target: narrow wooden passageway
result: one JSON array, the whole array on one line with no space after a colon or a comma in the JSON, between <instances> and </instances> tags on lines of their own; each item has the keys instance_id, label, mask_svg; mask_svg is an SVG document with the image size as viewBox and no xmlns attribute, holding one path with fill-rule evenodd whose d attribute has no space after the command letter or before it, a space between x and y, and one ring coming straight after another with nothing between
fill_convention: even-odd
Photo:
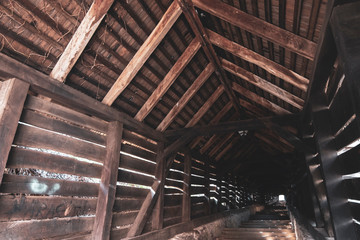
<instances>
[{"instance_id":1,"label":"narrow wooden passageway","mask_svg":"<svg viewBox=\"0 0 360 240\"><path fill-rule=\"evenodd\" d=\"M285 239L289 240L296 239L295 233L286 208L282 206L281 207L275 206L267 206L263 211L258 213L251 217L249 221L244 222L237 228L225 228L222 233L218 240L237 239L255 240L256 239Z\"/></svg>"}]
</instances>

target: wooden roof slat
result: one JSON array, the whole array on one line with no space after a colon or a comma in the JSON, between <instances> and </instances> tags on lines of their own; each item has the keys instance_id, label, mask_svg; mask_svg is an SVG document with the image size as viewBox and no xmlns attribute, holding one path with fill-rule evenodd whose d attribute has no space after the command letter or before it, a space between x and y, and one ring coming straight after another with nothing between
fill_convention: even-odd
<instances>
[{"instance_id":1,"label":"wooden roof slat","mask_svg":"<svg viewBox=\"0 0 360 240\"><path fill-rule=\"evenodd\" d=\"M193 117L186 125L185 127L191 127L195 125L209 109L214 103L221 95L224 91L224 89L223 85L220 85L210 97L197 112Z\"/></svg>"},{"instance_id":2,"label":"wooden roof slat","mask_svg":"<svg viewBox=\"0 0 360 240\"><path fill-rule=\"evenodd\" d=\"M145 118L152 110L159 101L160 99L166 92L171 86L181 73L187 65L195 55L200 48L201 47L200 43L196 37L190 44L171 69L150 96L138 112L134 118L142 122Z\"/></svg>"},{"instance_id":3,"label":"wooden roof slat","mask_svg":"<svg viewBox=\"0 0 360 240\"><path fill-rule=\"evenodd\" d=\"M173 25L181 14L181 10L177 2L173 2L163 16L155 28L146 40L133 57L116 81L102 101L104 104L111 105L115 100L128 85L132 80L144 64Z\"/></svg>"},{"instance_id":4,"label":"wooden roof slat","mask_svg":"<svg viewBox=\"0 0 360 240\"><path fill-rule=\"evenodd\" d=\"M222 65L225 70L241 78L246 81L251 83L269 93L281 99L295 107L301 110L304 103L302 99L277 86L266 80L230 62L225 59L221 59Z\"/></svg>"},{"instance_id":5,"label":"wooden roof slat","mask_svg":"<svg viewBox=\"0 0 360 240\"><path fill-rule=\"evenodd\" d=\"M234 139L219 153L215 158L216 161L219 161L223 155L227 152L235 145L236 145L239 139L238 135L237 137L234 138L236 139ZM229 136L231 137L235 134L234 133Z\"/></svg>"},{"instance_id":6,"label":"wooden roof slat","mask_svg":"<svg viewBox=\"0 0 360 240\"><path fill-rule=\"evenodd\" d=\"M95 0L88 11L68 44L50 74L51 77L59 81L64 82L66 78L80 56L100 24L102 20L105 16L108 10L111 6L114 0Z\"/></svg>"},{"instance_id":7,"label":"wooden roof slat","mask_svg":"<svg viewBox=\"0 0 360 240\"><path fill-rule=\"evenodd\" d=\"M221 149L226 142L232 138L235 133L230 133L225 136L225 138L222 138L218 144L212 148L210 152L209 153L210 156L214 156L216 153L217 152Z\"/></svg>"},{"instance_id":8,"label":"wooden roof slat","mask_svg":"<svg viewBox=\"0 0 360 240\"><path fill-rule=\"evenodd\" d=\"M195 34L200 40L205 54L209 60L215 67L215 73L224 87L224 89L230 100L232 102L235 109L239 114L242 112L240 105L237 101L236 96L231 86L231 82L227 78L225 72L222 68L218 57L215 52L214 48L210 42L205 29L201 22L197 13L194 8L193 3L189 0L177 0L190 26Z\"/></svg>"},{"instance_id":9,"label":"wooden roof slat","mask_svg":"<svg viewBox=\"0 0 360 240\"><path fill-rule=\"evenodd\" d=\"M184 94L181 98L173 107L170 111L158 126L156 130L163 131L168 127L177 115L200 88L212 74L214 70L214 68L213 64L209 63L206 67L193 83Z\"/></svg>"},{"instance_id":10,"label":"wooden roof slat","mask_svg":"<svg viewBox=\"0 0 360 240\"><path fill-rule=\"evenodd\" d=\"M277 114L286 114L290 113L288 110L284 109L283 108L260 96L239 85L238 83L233 83L233 89L249 99L257 103L262 106L266 109L268 109L273 112Z\"/></svg>"},{"instance_id":11,"label":"wooden roof slat","mask_svg":"<svg viewBox=\"0 0 360 240\"><path fill-rule=\"evenodd\" d=\"M203 10L247 31L266 39L271 41L313 61L316 48L316 44L311 41L301 37L289 31L283 29L256 17L246 13L219 0L205 1L207 0L193 0L194 5L202 9Z\"/></svg>"},{"instance_id":12,"label":"wooden roof slat","mask_svg":"<svg viewBox=\"0 0 360 240\"><path fill-rule=\"evenodd\" d=\"M305 92L309 83L309 80L302 76L296 73L277 63L270 60L265 57L230 40L208 29L207 31L210 41L215 45L247 61L259 66L275 76L276 76L293 85Z\"/></svg>"}]
</instances>

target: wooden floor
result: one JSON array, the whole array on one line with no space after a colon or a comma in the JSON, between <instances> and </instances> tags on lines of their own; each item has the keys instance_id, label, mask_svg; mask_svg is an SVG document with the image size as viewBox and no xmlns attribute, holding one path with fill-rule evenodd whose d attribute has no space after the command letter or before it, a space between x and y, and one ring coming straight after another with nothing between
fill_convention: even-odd
<instances>
[{"instance_id":1,"label":"wooden floor","mask_svg":"<svg viewBox=\"0 0 360 240\"><path fill-rule=\"evenodd\" d=\"M285 208L283 207L267 207L264 211L259 213L254 216L247 222L243 222L239 228L225 228L222 233L218 240L232 240L236 239L253 240L258 239L275 240L279 239L280 240L284 239L289 240L294 240L296 239L289 217Z\"/></svg>"}]
</instances>

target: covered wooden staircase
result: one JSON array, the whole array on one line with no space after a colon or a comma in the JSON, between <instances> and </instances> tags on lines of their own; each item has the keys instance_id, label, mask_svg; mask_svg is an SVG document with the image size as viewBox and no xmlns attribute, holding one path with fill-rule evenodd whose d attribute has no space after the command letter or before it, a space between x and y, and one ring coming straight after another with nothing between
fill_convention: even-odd
<instances>
[{"instance_id":1,"label":"covered wooden staircase","mask_svg":"<svg viewBox=\"0 0 360 240\"><path fill-rule=\"evenodd\" d=\"M243 239L249 240L262 239L272 240L279 239L295 240L296 238L294 230L285 207L272 206L268 206L262 211L251 217L249 221L244 222L237 228L225 228L222 233L218 240Z\"/></svg>"}]
</instances>

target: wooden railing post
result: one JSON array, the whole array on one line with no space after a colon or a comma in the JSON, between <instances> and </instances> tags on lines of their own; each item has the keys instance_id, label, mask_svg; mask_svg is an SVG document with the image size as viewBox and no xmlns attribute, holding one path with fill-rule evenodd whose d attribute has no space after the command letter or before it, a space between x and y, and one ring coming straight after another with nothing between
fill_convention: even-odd
<instances>
[{"instance_id":1,"label":"wooden railing post","mask_svg":"<svg viewBox=\"0 0 360 240\"><path fill-rule=\"evenodd\" d=\"M96 214L93 227L92 238L93 240L98 239L109 239L110 235L111 227L112 215L112 211L115 199L117 178L118 176L118 172L120 157L121 144L123 128L123 124L119 122L110 122L108 126L106 146L106 150L107 152L102 171L97 204L96 210Z\"/></svg>"},{"instance_id":2,"label":"wooden railing post","mask_svg":"<svg viewBox=\"0 0 360 240\"><path fill-rule=\"evenodd\" d=\"M191 156L189 151L185 153L184 164L184 179L183 190L182 209L182 222L190 221L191 215L191 198L190 194L191 174Z\"/></svg>"},{"instance_id":3,"label":"wooden railing post","mask_svg":"<svg viewBox=\"0 0 360 240\"><path fill-rule=\"evenodd\" d=\"M4 172L10 151L22 111L29 87L29 84L17 79L11 79L0 83L0 140L1 138L0 147L0 184L1 184Z\"/></svg>"}]
</instances>

